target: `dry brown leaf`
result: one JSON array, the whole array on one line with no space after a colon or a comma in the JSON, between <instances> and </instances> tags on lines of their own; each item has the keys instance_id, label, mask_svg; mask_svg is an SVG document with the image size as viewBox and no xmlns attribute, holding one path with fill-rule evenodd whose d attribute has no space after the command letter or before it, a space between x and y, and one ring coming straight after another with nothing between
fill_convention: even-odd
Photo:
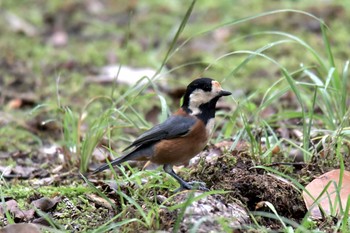
<instances>
[{"instance_id":1,"label":"dry brown leaf","mask_svg":"<svg viewBox=\"0 0 350 233\"><path fill-rule=\"evenodd\" d=\"M51 199L44 197L37 200L35 200L31 203L34 207L43 211L46 212L50 210L56 206L61 200L61 198L60 197L56 197L52 199Z\"/></svg>"},{"instance_id":2,"label":"dry brown leaf","mask_svg":"<svg viewBox=\"0 0 350 233\"><path fill-rule=\"evenodd\" d=\"M12 173L16 174L19 177L25 178L29 178L36 169L37 168L31 167L27 167L18 165L12 168Z\"/></svg>"},{"instance_id":3,"label":"dry brown leaf","mask_svg":"<svg viewBox=\"0 0 350 233\"><path fill-rule=\"evenodd\" d=\"M24 221L35 218L34 217L34 215L35 211L31 209L32 210L21 210L18 205L18 203L14 200L10 200L6 202L5 203L6 206L4 206L0 205L0 213L4 214L6 209L7 210L8 210L10 214L12 214L18 222L18 220Z\"/></svg>"},{"instance_id":4,"label":"dry brown leaf","mask_svg":"<svg viewBox=\"0 0 350 233\"><path fill-rule=\"evenodd\" d=\"M15 224L9 225L1 229L0 228L0 233L41 233L41 231L37 225L36 224L28 223L18 223L20 224Z\"/></svg>"},{"instance_id":5,"label":"dry brown leaf","mask_svg":"<svg viewBox=\"0 0 350 233\"><path fill-rule=\"evenodd\" d=\"M37 35L38 33L37 28L36 28L31 24L30 23L19 16L11 12L4 12L5 18L8 24L7 26L13 31L21 33L23 33L27 36L32 37Z\"/></svg>"},{"instance_id":6,"label":"dry brown leaf","mask_svg":"<svg viewBox=\"0 0 350 233\"><path fill-rule=\"evenodd\" d=\"M86 197L91 201L95 203L99 206L101 206L110 210L113 210L113 208L109 202L103 198L100 197L94 194L86 194ZM114 204L115 204L115 201L113 200L110 201Z\"/></svg>"},{"instance_id":7,"label":"dry brown leaf","mask_svg":"<svg viewBox=\"0 0 350 233\"><path fill-rule=\"evenodd\" d=\"M23 102L21 99L17 98L15 99L13 99L8 102L7 106L11 109L18 109L22 106Z\"/></svg>"},{"instance_id":8,"label":"dry brown leaf","mask_svg":"<svg viewBox=\"0 0 350 233\"><path fill-rule=\"evenodd\" d=\"M318 198L325 188L329 182L333 182L329 186L326 192L324 192L318 203L325 212L327 214L331 214L334 209L338 215L342 213L339 212L339 201L337 195L336 186L338 186L340 172L339 168L328 172L318 177L308 184L305 188L311 195L311 198L304 190L302 195L307 208L310 212L312 218L318 219L322 218L322 214L317 204L314 204L314 199ZM344 171L344 173L340 191L340 198L343 210L345 208L348 198L350 194L350 171Z\"/></svg>"}]
</instances>

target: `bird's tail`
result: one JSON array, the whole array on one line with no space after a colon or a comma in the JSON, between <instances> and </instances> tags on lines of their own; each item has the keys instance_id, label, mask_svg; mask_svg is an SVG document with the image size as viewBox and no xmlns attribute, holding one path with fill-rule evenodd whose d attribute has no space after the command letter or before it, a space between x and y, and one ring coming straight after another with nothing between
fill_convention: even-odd
<instances>
[{"instance_id":1,"label":"bird's tail","mask_svg":"<svg viewBox=\"0 0 350 233\"><path fill-rule=\"evenodd\" d=\"M107 163L99 167L93 171L93 174L95 174L110 168L110 165L112 166L118 165L128 160L129 159L125 159L126 156L122 156L122 157L116 159L110 162L110 164L109 166L109 163Z\"/></svg>"},{"instance_id":2,"label":"bird's tail","mask_svg":"<svg viewBox=\"0 0 350 233\"><path fill-rule=\"evenodd\" d=\"M129 153L126 154L110 162L111 166L119 165L120 164L129 160L147 160L148 157L152 155L153 150L152 147L149 147L145 148L137 148ZM110 165L107 163L94 170L93 173L94 174L95 174L110 168Z\"/></svg>"}]
</instances>

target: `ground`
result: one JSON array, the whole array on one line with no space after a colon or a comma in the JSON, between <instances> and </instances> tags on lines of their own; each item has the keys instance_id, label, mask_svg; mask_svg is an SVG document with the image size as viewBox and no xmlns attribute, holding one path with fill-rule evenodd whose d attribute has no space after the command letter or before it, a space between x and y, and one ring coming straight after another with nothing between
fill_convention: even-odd
<instances>
[{"instance_id":1,"label":"ground","mask_svg":"<svg viewBox=\"0 0 350 233\"><path fill-rule=\"evenodd\" d=\"M151 230L186 231L196 227L186 210L200 197L204 199L197 205L210 206L213 219L221 213L222 217L211 231L267 232L273 230L287 230L289 226L300 232L317 231L332 232L345 224L340 216L326 216L322 219L310 220L302 196L303 187L320 175L337 167L350 171L348 129L349 125L348 70L348 48L349 28L343 24L349 20L350 5L342 1L236 1L234 5L228 0L215 3L208 0L196 1L191 9L190 2L174 1L130 1L28 0L20 2L2 1L0 53L0 177L1 192L0 226L23 222L39 223L63 231L130 232ZM218 103L215 132L207 148L188 165L177 169L178 173L187 180L203 181L211 191L202 195L190 192L174 194L177 185L174 180L152 165L143 170L145 164L131 163L115 171L92 175L91 171L104 162L120 155L125 147L142 132L164 119L179 106L180 99L188 82L199 76L214 77L224 88L233 92L233 96ZM233 220L223 211L233 211L236 204L250 215L233 226L229 224ZM198 232L211 230L198 226ZM137 84L137 77L148 77Z\"/></svg>"}]
</instances>

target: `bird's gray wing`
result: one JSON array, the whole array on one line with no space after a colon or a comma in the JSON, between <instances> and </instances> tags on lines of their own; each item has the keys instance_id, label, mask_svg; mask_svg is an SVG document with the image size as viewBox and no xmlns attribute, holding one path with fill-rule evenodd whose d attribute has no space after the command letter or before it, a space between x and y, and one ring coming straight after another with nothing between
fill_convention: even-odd
<instances>
[{"instance_id":1,"label":"bird's gray wing","mask_svg":"<svg viewBox=\"0 0 350 233\"><path fill-rule=\"evenodd\" d=\"M180 116L175 115L170 117L162 123L155 126L138 137L131 145L124 149L124 151L132 147L137 147L162 140L163 139L169 139L181 136L187 134L191 127L195 124L196 120L194 117L190 117Z\"/></svg>"},{"instance_id":2,"label":"bird's gray wing","mask_svg":"<svg viewBox=\"0 0 350 233\"><path fill-rule=\"evenodd\" d=\"M138 137L130 146L125 149L126 150L132 147L136 147L132 151L110 162L111 166L117 165L126 161L136 159L140 157L148 156L153 153L153 146L148 146L163 139L169 139L183 136L187 134L191 128L196 122L196 118L192 117L178 116L171 116L164 122L155 126ZM95 170L94 173L97 173L109 168L110 164L105 164Z\"/></svg>"}]
</instances>

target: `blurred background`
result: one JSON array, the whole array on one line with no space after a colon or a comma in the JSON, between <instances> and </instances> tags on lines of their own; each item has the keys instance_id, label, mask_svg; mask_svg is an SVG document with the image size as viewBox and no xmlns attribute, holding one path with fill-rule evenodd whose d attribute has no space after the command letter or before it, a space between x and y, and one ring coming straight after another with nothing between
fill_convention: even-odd
<instances>
[{"instance_id":1,"label":"blurred background","mask_svg":"<svg viewBox=\"0 0 350 233\"><path fill-rule=\"evenodd\" d=\"M38 133L48 128L57 140L60 126L49 126L57 119L56 110L63 106L67 106L74 111L79 112L96 96L108 96L114 99L120 98L143 76L151 77L162 67L160 74L156 76L157 93L163 95L172 110L177 106L184 87L189 81L200 76L208 76L223 82L224 87L233 91L235 99L248 99L258 104L266 90L281 77L280 67L285 67L289 73L298 73L302 67L310 67L323 76L327 74L318 71L321 59L327 60L327 48L324 40L320 21L324 21L328 28L328 35L336 64L340 70L349 57L349 40L350 4L346 1L327 0L307 1L263 1L225 0L219 1L201 0L197 1L187 22L185 17L191 1L153 1L71 0L26 0L20 1L2 0L1 4L0 29L0 108L2 113L0 118L1 132L9 136L0 140L1 150L10 151L25 149L40 139L23 136L23 130L47 139L47 131L42 135ZM159 96L143 91L144 98L134 98L138 94L124 97L135 101L115 104L133 106L136 112L150 114L146 120L155 123L159 121ZM93 106L88 114L93 118L100 115L105 105ZM182 21L186 26L175 41L174 39ZM260 56L248 57L260 49L268 58ZM288 105L296 100L287 96L282 102L289 102L281 107ZM19 143L10 144L6 141L12 137ZM317 55L305 49L305 44L313 49ZM149 127L150 125L141 120L140 127ZM280 85L286 85L285 79ZM39 106L46 106L38 111ZM161 119L165 118L164 110ZM169 50L169 56L165 59Z\"/></svg>"},{"instance_id":2,"label":"blurred background","mask_svg":"<svg viewBox=\"0 0 350 233\"><path fill-rule=\"evenodd\" d=\"M160 67L178 28L185 15L190 1L142 1L134 0L130 1L94 0L81 1L77 0L27 0L19 1L1 0L0 43L1 54L0 61L0 82L2 89L0 104L5 106L14 94L28 94L35 101L46 101L55 96L55 83L59 75L62 88L61 98L70 97L79 102L84 101L88 96L105 93L108 87L98 90L90 91L86 87L86 80L98 82L109 82L106 77L98 79L99 75L114 71L101 69L113 65L122 65L144 74L149 75ZM165 76L170 83L179 80L183 84L196 77L203 75L221 80L225 78L230 80L231 88L253 91L270 85L272 80L280 76L278 68L265 59L259 58L254 59L244 68L231 75L232 71L249 55L245 54L226 55L232 52L242 50L254 51L273 42L287 38L282 36L262 33L268 31L279 31L292 34L308 43L318 52L326 56L319 21L307 15L294 12L280 12L257 17L261 14L280 9L291 9L305 11L325 21L330 30L332 48L336 59L343 61L348 60L349 30L348 24L350 15L349 10L350 4L345 1L328 0L306 1L262 1L224 0L216 2L208 0L200 0L196 3L190 18L175 45L178 49L167 62L164 70L170 72ZM266 53L289 70L297 69L301 64L308 65L314 63L314 57L297 44L285 43L270 49ZM247 17L253 18L236 22ZM204 69L211 63L210 69Z\"/></svg>"}]
</instances>

